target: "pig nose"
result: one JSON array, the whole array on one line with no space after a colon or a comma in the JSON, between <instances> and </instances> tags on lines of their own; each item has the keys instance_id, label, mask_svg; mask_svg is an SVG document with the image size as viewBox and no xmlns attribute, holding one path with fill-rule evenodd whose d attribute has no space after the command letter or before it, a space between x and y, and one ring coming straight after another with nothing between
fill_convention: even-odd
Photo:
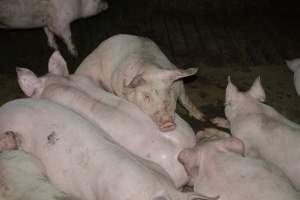
<instances>
[{"instance_id":1,"label":"pig nose","mask_svg":"<svg viewBox=\"0 0 300 200\"><path fill-rule=\"evenodd\" d=\"M168 121L170 122L165 122L165 123L161 125L159 129L161 130L159 131L166 132L167 132L175 130L176 126L177 125L173 122L172 122Z\"/></svg>"}]
</instances>

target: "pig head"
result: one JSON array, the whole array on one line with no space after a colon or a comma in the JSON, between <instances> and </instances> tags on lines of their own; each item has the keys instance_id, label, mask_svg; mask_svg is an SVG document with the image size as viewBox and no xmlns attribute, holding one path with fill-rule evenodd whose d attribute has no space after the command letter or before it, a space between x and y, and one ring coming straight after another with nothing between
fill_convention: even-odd
<instances>
[{"instance_id":1,"label":"pig head","mask_svg":"<svg viewBox=\"0 0 300 200\"><path fill-rule=\"evenodd\" d=\"M130 81L123 83L123 94L126 99L131 102L135 104L145 113L151 117L153 121L157 124L160 130L164 132L173 130L177 127L174 121L174 115L176 107L176 104L180 91L176 89L177 80L186 77L196 74L198 68L190 68L185 70L177 69L160 69L157 67L153 67L149 66L147 71L145 71L141 74L137 75Z\"/></svg>"}]
</instances>

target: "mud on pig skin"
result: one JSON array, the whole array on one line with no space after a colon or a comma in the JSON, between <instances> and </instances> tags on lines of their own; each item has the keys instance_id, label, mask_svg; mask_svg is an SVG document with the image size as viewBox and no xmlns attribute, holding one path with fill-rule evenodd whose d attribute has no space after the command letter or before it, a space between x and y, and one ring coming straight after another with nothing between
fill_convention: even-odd
<instances>
[{"instance_id":1,"label":"mud on pig skin","mask_svg":"<svg viewBox=\"0 0 300 200\"><path fill-rule=\"evenodd\" d=\"M244 142L246 147L246 154L254 157L258 157L276 165L287 175L294 185L297 190L300 190L300 126L297 124L287 119L270 106L263 103L266 97L264 90L261 84L260 78L257 78L249 90L245 92L240 92L234 84L228 78L228 84L226 90L225 114L230 125L231 134Z\"/></svg>"},{"instance_id":2,"label":"mud on pig skin","mask_svg":"<svg viewBox=\"0 0 300 200\"><path fill-rule=\"evenodd\" d=\"M259 159L243 156L245 149L244 145L241 140L233 137L207 142L192 148L183 150L179 156L179 160L184 164L194 183L194 191L199 192L203 192L210 195L219 195L221 200L265 200L269 199L276 200L284 200L282 199L296 200L300 200L300 193L295 190L287 176L276 166Z\"/></svg>"},{"instance_id":3,"label":"mud on pig skin","mask_svg":"<svg viewBox=\"0 0 300 200\"><path fill-rule=\"evenodd\" d=\"M75 56L78 54L75 46L72 41L70 26L71 22L77 19L95 15L108 8L107 2L100 0L26 0L0 0L0 28L14 28L19 29L43 27L48 39L49 46L58 51L58 47L55 41L55 35L59 37L63 40L71 54Z\"/></svg>"},{"instance_id":4,"label":"mud on pig skin","mask_svg":"<svg viewBox=\"0 0 300 200\"><path fill-rule=\"evenodd\" d=\"M161 130L165 132L173 130L177 127L174 121L174 115L176 106L176 102L178 98L182 104L189 112L195 118L203 120L203 115L189 99L184 90L183 81L178 79L196 74L198 68L190 68L185 70L179 69L173 64L166 57L155 43L149 39L132 35L119 34L111 37L103 42L89 55L84 60L77 69L75 73L91 77L94 81L109 91L135 104L144 112L149 115Z\"/></svg>"},{"instance_id":5,"label":"mud on pig skin","mask_svg":"<svg viewBox=\"0 0 300 200\"><path fill-rule=\"evenodd\" d=\"M91 79L81 75L69 75L66 63L59 53L55 52L49 60L49 73L42 77L38 78L34 73L27 69L21 68L17 70L19 84L26 95L36 98L46 98L63 105L79 113L93 123L100 127L114 139L119 144L133 153L145 159L150 160L158 164L166 170L177 187L181 187L188 182L188 177L182 165L177 160L178 153L184 148L192 147L197 143L192 127L175 113L175 121L178 127L173 131L162 134L152 120L135 105L98 87Z\"/></svg>"},{"instance_id":6,"label":"mud on pig skin","mask_svg":"<svg viewBox=\"0 0 300 200\"><path fill-rule=\"evenodd\" d=\"M28 154L22 151L14 150L7 151L1 151L0 156L0 200L19 200L21 199L28 200L79 200L59 190L52 184L50 182L46 177L43 170L44 169L42 165L39 160Z\"/></svg>"},{"instance_id":7,"label":"mud on pig skin","mask_svg":"<svg viewBox=\"0 0 300 200\"><path fill-rule=\"evenodd\" d=\"M48 178L59 188L68 193L85 200L99 200L103 199L110 200L127 199L136 200L145 199L166 200L170 199L175 200L212 199L193 192L185 193L179 192L175 187L169 176L161 167L154 163L143 159L132 154L114 142L110 136L104 131L76 113L50 100L42 99L27 98L15 100L4 104L0 109L0 135L9 130L18 133L18 137L20 141L20 148L30 153L38 158L42 163L45 168L45 172Z\"/></svg>"}]
</instances>

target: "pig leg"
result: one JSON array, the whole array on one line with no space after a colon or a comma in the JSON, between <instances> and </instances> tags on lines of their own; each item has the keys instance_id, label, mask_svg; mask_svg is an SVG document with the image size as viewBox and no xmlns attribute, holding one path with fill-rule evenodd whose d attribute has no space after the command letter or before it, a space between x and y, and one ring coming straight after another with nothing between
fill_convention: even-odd
<instances>
[{"instance_id":1,"label":"pig leg","mask_svg":"<svg viewBox=\"0 0 300 200\"><path fill-rule=\"evenodd\" d=\"M6 132L4 135L1 136L0 141L0 150L9 150L18 149L18 144L17 137L15 133L11 131Z\"/></svg>"},{"instance_id":2,"label":"pig leg","mask_svg":"<svg viewBox=\"0 0 300 200\"><path fill-rule=\"evenodd\" d=\"M224 118L220 117L216 117L210 120L211 122L212 123L217 126L222 128L226 128L229 129L230 127L229 122Z\"/></svg>"},{"instance_id":3,"label":"pig leg","mask_svg":"<svg viewBox=\"0 0 300 200\"><path fill-rule=\"evenodd\" d=\"M48 41L48 45L55 50L58 50L58 47L55 41L55 38L53 33L51 32L50 31L47 27L44 27L44 31L47 37Z\"/></svg>"},{"instance_id":4,"label":"pig leg","mask_svg":"<svg viewBox=\"0 0 300 200\"><path fill-rule=\"evenodd\" d=\"M69 24L63 24L50 23L55 20L50 20L49 29L50 31L54 33L63 40L65 44L66 44L68 49L73 56L77 56L78 55L77 50L75 46L72 41L72 37L70 28Z\"/></svg>"},{"instance_id":5,"label":"pig leg","mask_svg":"<svg viewBox=\"0 0 300 200\"><path fill-rule=\"evenodd\" d=\"M179 91L179 99L180 103L184 106L189 113L189 115L194 117L195 118L199 120L204 121L204 114L198 110L196 106L194 105L186 94L185 91L182 81L174 83Z\"/></svg>"}]
</instances>

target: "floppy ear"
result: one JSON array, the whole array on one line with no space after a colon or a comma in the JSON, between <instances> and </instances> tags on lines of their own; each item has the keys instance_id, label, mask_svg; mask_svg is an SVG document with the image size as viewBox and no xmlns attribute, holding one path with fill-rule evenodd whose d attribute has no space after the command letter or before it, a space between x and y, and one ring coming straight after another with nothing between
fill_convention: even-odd
<instances>
[{"instance_id":1,"label":"floppy ear","mask_svg":"<svg viewBox=\"0 0 300 200\"><path fill-rule=\"evenodd\" d=\"M172 82L173 82L181 78L182 78L194 75L197 73L198 69L199 68L189 68L184 70L182 69L164 70L162 70L161 74L158 75L159 79L166 80Z\"/></svg>"},{"instance_id":2,"label":"floppy ear","mask_svg":"<svg viewBox=\"0 0 300 200\"><path fill-rule=\"evenodd\" d=\"M261 84L260 77L257 77L251 87L248 91L247 93L251 96L257 100L261 102L264 102L266 97L264 90Z\"/></svg>"},{"instance_id":3,"label":"floppy ear","mask_svg":"<svg viewBox=\"0 0 300 200\"><path fill-rule=\"evenodd\" d=\"M65 76L69 75L69 71L68 70L67 65L64 59L58 51L55 51L51 56L48 63L48 72L53 74Z\"/></svg>"},{"instance_id":4,"label":"floppy ear","mask_svg":"<svg viewBox=\"0 0 300 200\"><path fill-rule=\"evenodd\" d=\"M24 68L16 68L17 76L19 85L22 91L28 96L32 96L34 92L37 88L41 87L41 81L31 70Z\"/></svg>"},{"instance_id":5,"label":"floppy ear","mask_svg":"<svg viewBox=\"0 0 300 200\"><path fill-rule=\"evenodd\" d=\"M183 164L184 167L188 175L188 176L193 177L191 176L196 176L198 175L197 158L197 154L194 149L190 148L185 148L179 153L178 158L177 158L180 163Z\"/></svg>"},{"instance_id":6,"label":"floppy ear","mask_svg":"<svg viewBox=\"0 0 300 200\"><path fill-rule=\"evenodd\" d=\"M224 152L231 152L239 154L243 156L245 155L245 146L243 142L239 139L235 137L230 137L226 138L216 141L216 145L218 150Z\"/></svg>"},{"instance_id":7,"label":"floppy ear","mask_svg":"<svg viewBox=\"0 0 300 200\"><path fill-rule=\"evenodd\" d=\"M231 81L231 79L229 75L228 78L228 83L226 89L225 100L226 104L229 104L236 100L238 96L239 92L237 88Z\"/></svg>"}]
</instances>

